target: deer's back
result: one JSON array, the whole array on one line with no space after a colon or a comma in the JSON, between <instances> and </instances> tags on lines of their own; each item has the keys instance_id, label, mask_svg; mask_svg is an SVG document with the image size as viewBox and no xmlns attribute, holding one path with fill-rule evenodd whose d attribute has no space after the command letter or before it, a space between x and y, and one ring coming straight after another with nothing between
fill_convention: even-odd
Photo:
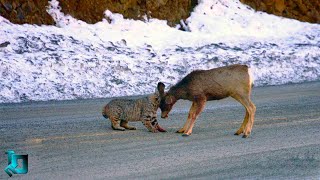
<instances>
[{"instance_id":1,"label":"deer's back","mask_svg":"<svg viewBox=\"0 0 320 180\"><path fill-rule=\"evenodd\" d=\"M193 100L195 97L205 95L207 98L207 100L215 100L224 98L229 96L241 89L238 87L248 86L250 79L248 71L248 66L244 65L233 65L207 70L197 70L190 73L172 88L172 91L178 91L182 92L181 88L185 90L183 99Z\"/></svg>"}]
</instances>

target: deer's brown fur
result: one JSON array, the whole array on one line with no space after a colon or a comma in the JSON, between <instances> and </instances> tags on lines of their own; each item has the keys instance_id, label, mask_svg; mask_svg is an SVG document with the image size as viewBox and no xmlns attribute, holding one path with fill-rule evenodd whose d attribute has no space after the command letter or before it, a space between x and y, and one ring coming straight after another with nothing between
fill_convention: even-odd
<instances>
[{"instance_id":1,"label":"deer's brown fur","mask_svg":"<svg viewBox=\"0 0 320 180\"><path fill-rule=\"evenodd\" d=\"M244 138L248 137L251 132L254 121L254 119L256 108L250 99L252 84L253 82L247 65L238 65L239 64L206 70L197 70L192 72L186 76L178 83L170 88L168 92L164 92L165 85L159 81L158 88L161 97L160 108L162 112L160 117L166 118L174 105L179 99L183 99L192 101L192 103L187 120L183 127L177 131L185 136L191 135L194 124L197 118L204 108L205 107L206 101L223 99L230 96L242 104L246 108L246 113L242 124L235 134L235 135L239 135L243 133Z\"/></svg>"}]
</instances>

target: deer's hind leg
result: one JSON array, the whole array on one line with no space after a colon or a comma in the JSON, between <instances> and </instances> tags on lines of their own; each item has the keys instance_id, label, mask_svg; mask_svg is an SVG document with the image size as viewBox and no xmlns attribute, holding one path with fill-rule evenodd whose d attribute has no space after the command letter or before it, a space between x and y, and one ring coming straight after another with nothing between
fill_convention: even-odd
<instances>
[{"instance_id":1,"label":"deer's hind leg","mask_svg":"<svg viewBox=\"0 0 320 180\"><path fill-rule=\"evenodd\" d=\"M256 109L256 107L252 102L250 99L250 93L242 95L236 95L232 97L234 98L244 106L246 110L246 114L242 124L238 130L235 134L238 135L242 133L243 133L243 138L247 138L250 134L253 126Z\"/></svg>"},{"instance_id":2,"label":"deer's hind leg","mask_svg":"<svg viewBox=\"0 0 320 180\"><path fill-rule=\"evenodd\" d=\"M255 115L256 110L256 106L254 105L250 99L249 100L248 108L249 117L244 129L244 133L243 138L244 138L248 137L251 132L253 126Z\"/></svg>"},{"instance_id":3,"label":"deer's hind leg","mask_svg":"<svg viewBox=\"0 0 320 180\"><path fill-rule=\"evenodd\" d=\"M243 133L244 131L245 126L247 123L249 118L249 114L247 110L246 111L246 112L243 122L240 127L236 132L234 135L239 135Z\"/></svg>"},{"instance_id":4,"label":"deer's hind leg","mask_svg":"<svg viewBox=\"0 0 320 180\"><path fill-rule=\"evenodd\" d=\"M136 127L128 125L128 121L122 120L121 119L120 126L126 128L124 129L132 130L136 130Z\"/></svg>"}]
</instances>

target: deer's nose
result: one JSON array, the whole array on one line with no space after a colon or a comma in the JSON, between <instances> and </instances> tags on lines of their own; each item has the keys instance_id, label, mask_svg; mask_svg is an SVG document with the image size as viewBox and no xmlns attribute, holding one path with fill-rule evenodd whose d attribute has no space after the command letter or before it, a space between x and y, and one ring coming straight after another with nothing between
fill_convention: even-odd
<instances>
[{"instance_id":1,"label":"deer's nose","mask_svg":"<svg viewBox=\"0 0 320 180\"><path fill-rule=\"evenodd\" d=\"M168 117L167 113L166 115L161 115L161 118L165 118L164 119L168 118Z\"/></svg>"}]
</instances>

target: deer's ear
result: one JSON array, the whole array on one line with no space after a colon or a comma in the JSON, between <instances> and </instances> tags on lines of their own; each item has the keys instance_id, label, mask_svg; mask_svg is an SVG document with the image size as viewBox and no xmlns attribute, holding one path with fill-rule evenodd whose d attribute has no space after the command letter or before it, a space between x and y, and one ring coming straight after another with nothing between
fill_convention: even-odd
<instances>
[{"instance_id":1,"label":"deer's ear","mask_svg":"<svg viewBox=\"0 0 320 180\"><path fill-rule=\"evenodd\" d=\"M159 90L160 97L163 97L164 95L164 91L165 87L164 83L160 82L159 82L157 86L158 92Z\"/></svg>"}]
</instances>

